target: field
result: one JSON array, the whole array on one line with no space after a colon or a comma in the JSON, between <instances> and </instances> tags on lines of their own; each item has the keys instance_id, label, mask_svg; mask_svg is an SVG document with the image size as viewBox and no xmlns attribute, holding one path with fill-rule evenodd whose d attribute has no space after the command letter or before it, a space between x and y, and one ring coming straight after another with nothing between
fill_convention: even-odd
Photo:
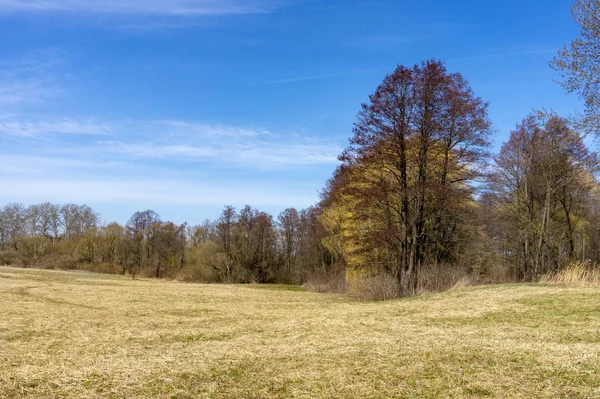
<instances>
[{"instance_id":1,"label":"field","mask_svg":"<svg viewBox=\"0 0 600 399\"><path fill-rule=\"evenodd\" d=\"M389 397L406 398L600 398L600 289L536 285L514 285L465 288L417 298L366 304L342 296L307 293L295 287L250 285L246 286L197 285L74 272L45 271L0 267L0 398L264 398L385 398Z\"/></svg>"}]
</instances>

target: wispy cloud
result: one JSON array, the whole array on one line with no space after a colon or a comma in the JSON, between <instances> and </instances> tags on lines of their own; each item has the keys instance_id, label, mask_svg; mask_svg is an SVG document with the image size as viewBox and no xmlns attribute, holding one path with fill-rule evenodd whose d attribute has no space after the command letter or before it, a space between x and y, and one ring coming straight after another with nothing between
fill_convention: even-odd
<instances>
[{"instance_id":1,"label":"wispy cloud","mask_svg":"<svg viewBox=\"0 0 600 399\"><path fill-rule=\"evenodd\" d=\"M339 77L362 74L374 72L380 72L386 70L383 68L369 68L367 69L361 69L342 71L329 73L317 74L311 74L292 77L288 77L284 78L265 81L255 83L254 85L270 85L290 83L323 79Z\"/></svg>"},{"instance_id":2,"label":"wispy cloud","mask_svg":"<svg viewBox=\"0 0 600 399\"><path fill-rule=\"evenodd\" d=\"M0 105L6 105L28 103L40 103L52 98L56 98L60 94L60 90L58 87L49 85L45 82L40 80L34 80L30 81L11 81L4 83L0 89Z\"/></svg>"},{"instance_id":3,"label":"wispy cloud","mask_svg":"<svg viewBox=\"0 0 600 399\"><path fill-rule=\"evenodd\" d=\"M65 12L117 14L146 14L182 16L199 16L265 13L271 11L276 5L273 0L0 0L0 11L9 12Z\"/></svg>"},{"instance_id":4,"label":"wispy cloud","mask_svg":"<svg viewBox=\"0 0 600 399\"><path fill-rule=\"evenodd\" d=\"M206 124L187 121L171 120L167 121L130 123L127 127L119 130L151 132L151 137L139 136L137 140L120 141L114 140L97 142L94 151L119 154L124 157L142 159L169 159L181 162L200 162L222 167L241 165L259 169L275 169L301 165L312 165L333 164L337 162L337 156L341 150L339 146L316 138L277 134L265 129Z\"/></svg>"},{"instance_id":5,"label":"wispy cloud","mask_svg":"<svg viewBox=\"0 0 600 399\"><path fill-rule=\"evenodd\" d=\"M234 126L230 124L180 119L112 119L82 116L58 117L52 100L61 95L60 90L70 81L60 73L66 68L61 61L65 56L50 53L29 55L15 62L0 60L0 186L7 188L0 191L0 202L76 202L94 204L129 204L133 207L149 207L156 203L192 206L252 205L262 207L309 206L319 199L317 193L328 173L323 174L321 166L335 167L342 145L330 139L300 131L280 131L251 125Z\"/></svg>"},{"instance_id":6,"label":"wispy cloud","mask_svg":"<svg viewBox=\"0 0 600 399\"><path fill-rule=\"evenodd\" d=\"M56 70L61 64L61 60L58 53L51 51L33 52L19 59L12 59L0 62L0 106L11 106L30 103L41 103L59 97L64 91L58 81Z\"/></svg>"},{"instance_id":7,"label":"wispy cloud","mask_svg":"<svg viewBox=\"0 0 600 399\"><path fill-rule=\"evenodd\" d=\"M201 143L197 145L185 144L129 143L111 141L99 143L95 150L110 153L117 153L129 158L146 159L168 159L186 162L199 162L212 164L221 167L229 167L243 165L258 169L279 169L292 166L334 164L342 148L332 145L313 143L280 143L265 141L260 141L240 143Z\"/></svg>"},{"instance_id":8,"label":"wispy cloud","mask_svg":"<svg viewBox=\"0 0 600 399\"><path fill-rule=\"evenodd\" d=\"M0 192L0 203L17 201L27 203L50 201L87 203L93 206L103 204L117 204L143 208L166 205L221 207L225 204L240 206L247 204L281 210L290 206L299 208L309 206L318 200L318 190L326 177L315 166L329 165L333 170L342 147L319 137L305 134L279 134L266 129L200 123L187 120L99 122L94 118L67 118L56 120L19 121L18 115L6 115L0 118L0 186L8 188ZM95 135L109 133L110 140ZM58 130L63 134L47 134Z\"/></svg>"},{"instance_id":9,"label":"wispy cloud","mask_svg":"<svg viewBox=\"0 0 600 399\"><path fill-rule=\"evenodd\" d=\"M192 121L179 120L115 122L110 124L85 119L66 122L65 130L70 127L73 133L90 134L113 134L114 139L97 141L82 150L89 153L145 162L151 162L155 160L167 160L174 162L203 163L218 168L233 168L241 166L263 170L273 170L303 165L325 165L337 163L337 156L341 150L341 145L309 135L279 134L263 128L230 126L222 124L208 124ZM118 138L117 132L127 132L126 139ZM0 131L3 122L0 118Z\"/></svg>"},{"instance_id":10,"label":"wispy cloud","mask_svg":"<svg viewBox=\"0 0 600 399\"><path fill-rule=\"evenodd\" d=\"M81 158L65 158L54 156L37 156L6 154L1 154L0 170L0 174L33 173L37 175L53 173L61 173L69 169L75 169L80 170L84 169L91 170L97 170L108 169L117 167L121 168L129 166L126 163L118 161L106 161L92 160Z\"/></svg>"},{"instance_id":11,"label":"wispy cloud","mask_svg":"<svg viewBox=\"0 0 600 399\"><path fill-rule=\"evenodd\" d=\"M111 127L94 119L86 118L72 119L68 118L64 118L56 120L41 120L33 121L14 119L14 117L7 120L0 117L0 134L20 136L21 137L27 137L54 134L85 135L106 135L114 132Z\"/></svg>"},{"instance_id":12,"label":"wispy cloud","mask_svg":"<svg viewBox=\"0 0 600 399\"><path fill-rule=\"evenodd\" d=\"M518 52L492 54L476 56L461 58L449 60L453 61L476 60L481 59L498 58L515 56L528 55L542 54L547 53L555 53L559 50L553 49L548 49L546 50L538 50Z\"/></svg>"},{"instance_id":13,"label":"wispy cloud","mask_svg":"<svg viewBox=\"0 0 600 399\"><path fill-rule=\"evenodd\" d=\"M262 170L275 170L298 166L323 165L337 164L337 157L342 147L335 143L307 135L277 134L265 129L230 126L219 124L206 124L184 120L107 122L91 118L66 118L55 120L21 120L18 116L10 115L5 117L0 116L0 137L20 139L19 143L26 148L28 156L34 155L26 144L28 139L44 138L47 148L32 147L44 152L47 157L49 151L59 159L93 159L153 164L157 160L166 160L174 164L191 163L201 163L217 169L241 167ZM109 140L93 138L97 136L110 136Z\"/></svg>"},{"instance_id":14,"label":"wispy cloud","mask_svg":"<svg viewBox=\"0 0 600 399\"><path fill-rule=\"evenodd\" d=\"M268 131L259 129L251 129L227 126L225 125L213 125L201 123L175 120L164 120L162 121L155 121L154 124L160 127L161 126L168 130L170 136L181 134L187 136L212 137L233 137L237 138L244 137L255 137L261 135L263 136L271 134Z\"/></svg>"}]
</instances>

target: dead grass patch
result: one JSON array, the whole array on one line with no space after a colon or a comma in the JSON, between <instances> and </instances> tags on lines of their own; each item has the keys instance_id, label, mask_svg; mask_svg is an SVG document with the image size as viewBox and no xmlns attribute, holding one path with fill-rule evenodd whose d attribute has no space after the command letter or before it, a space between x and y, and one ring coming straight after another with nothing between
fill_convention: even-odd
<instances>
[{"instance_id":1,"label":"dead grass patch","mask_svg":"<svg viewBox=\"0 0 600 399\"><path fill-rule=\"evenodd\" d=\"M58 272L1 267L0 288L0 398L416 398L593 398L600 397L600 289L551 285L515 285L468 287L439 294L382 302L358 302L341 295L328 295L277 289L257 289L258 286L198 285L76 272Z\"/></svg>"},{"instance_id":2,"label":"dead grass patch","mask_svg":"<svg viewBox=\"0 0 600 399\"><path fill-rule=\"evenodd\" d=\"M552 284L561 284L580 287L593 286L595 287L600 286L600 266L593 264L588 260L586 261L577 261L572 263L555 273L543 276L540 280L541 283Z\"/></svg>"}]
</instances>

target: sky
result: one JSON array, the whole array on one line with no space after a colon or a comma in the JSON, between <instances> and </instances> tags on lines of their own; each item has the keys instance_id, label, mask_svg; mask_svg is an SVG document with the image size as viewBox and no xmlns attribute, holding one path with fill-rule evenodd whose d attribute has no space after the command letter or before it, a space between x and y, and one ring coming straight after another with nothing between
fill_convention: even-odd
<instances>
[{"instance_id":1,"label":"sky","mask_svg":"<svg viewBox=\"0 0 600 399\"><path fill-rule=\"evenodd\" d=\"M193 224L217 217L225 204L240 208L247 204L276 215L287 207L304 208L313 204L338 163L337 155L346 147L360 106L397 64L411 65L432 58L444 60L449 71L463 73L477 95L489 102L490 117L495 127L493 150L498 150L516 124L534 109L546 108L567 116L582 106L576 96L565 94L555 81L559 75L547 66L558 49L575 37L579 31L570 14L571 0L484 1L478 0L404 0L0 0L0 205L17 201L26 205L43 202L87 204L100 213L104 221L124 223L137 210L154 209L165 220Z\"/></svg>"}]
</instances>

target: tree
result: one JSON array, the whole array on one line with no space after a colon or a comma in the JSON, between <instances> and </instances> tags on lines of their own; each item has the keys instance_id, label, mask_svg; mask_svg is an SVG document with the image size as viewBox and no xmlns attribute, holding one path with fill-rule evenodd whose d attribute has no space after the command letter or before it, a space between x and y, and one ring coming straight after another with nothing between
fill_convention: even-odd
<instances>
[{"instance_id":1,"label":"tree","mask_svg":"<svg viewBox=\"0 0 600 399\"><path fill-rule=\"evenodd\" d=\"M100 232L98 228L94 227L91 227L86 230L84 234L79 237L79 251L81 256L84 261L90 264L98 264L98 252L100 241Z\"/></svg>"},{"instance_id":2,"label":"tree","mask_svg":"<svg viewBox=\"0 0 600 399\"><path fill-rule=\"evenodd\" d=\"M398 66L383 82L363 105L354 128L350 146L340 157L344 164L333 178L338 180L330 190L332 208L342 221L341 230L344 251L350 267L363 269L369 264L395 275L404 293L408 294L416 288L419 272L424 262L442 260L449 252L447 236L456 228L458 209L473 201L473 186L469 184L478 176L478 166L485 157L485 149L491 125L487 113L487 104L474 95L466 80L459 74L447 72L442 62L428 61L412 67Z\"/></svg>"},{"instance_id":3,"label":"tree","mask_svg":"<svg viewBox=\"0 0 600 399\"><path fill-rule=\"evenodd\" d=\"M240 212L236 225L234 239L234 244L236 265L241 273L239 277L241 281L246 282L255 281L261 283L271 282L277 272L277 264L275 254L276 235L272 216L246 205Z\"/></svg>"},{"instance_id":4,"label":"tree","mask_svg":"<svg viewBox=\"0 0 600 399\"><path fill-rule=\"evenodd\" d=\"M125 265L125 259L122 259L124 238L125 229L120 224L113 222L106 226L102 230L103 233L102 238L102 256L104 261L109 263Z\"/></svg>"},{"instance_id":5,"label":"tree","mask_svg":"<svg viewBox=\"0 0 600 399\"><path fill-rule=\"evenodd\" d=\"M289 281L293 281L296 267L298 252L298 248L300 240L301 226L301 217L297 210L293 208L288 208L281 213L278 218L283 255L283 261L285 278Z\"/></svg>"},{"instance_id":6,"label":"tree","mask_svg":"<svg viewBox=\"0 0 600 399\"><path fill-rule=\"evenodd\" d=\"M590 201L590 194L595 185L594 175L598 158L585 147L582 135L570 128L566 120L553 113L537 112L529 115L511 134L509 141L505 143L496 159L496 170L491 181L496 198L495 202L502 221L504 249L515 267L515 277L519 280L534 280L542 274L555 270L561 265L576 258L576 233L583 227Z\"/></svg>"},{"instance_id":7,"label":"tree","mask_svg":"<svg viewBox=\"0 0 600 399\"><path fill-rule=\"evenodd\" d=\"M183 267L186 241L186 224L178 226L171 222L155 222L153 225L153 232L154 236L152 260L154 264L154 277L159 278L163 276L165 271L172 272L179 270Z\"/></svg>"},{"instance_id":8,"label":"tree","mask_svg":"<svg viewBox=\"0 0 600 399\"><path fill-rule=\"evenodd\" d=\"M200 225L191 225L186 228L188 242L191 247L197 247L204 243L208 242L215 234L215 225L210 220L206 220Z\"/></svg>"},{"instance_id":9,"label":"tree","mask_svg":"<svg viewBox=\"0 0 600 399\"><path fill-rule=\"evenodd\" d=\"M345 265L340 263L341 258L336 254L329 250L325 243L328 237L328 232L321 218L324 210L324 202L316 206L310 207L300 212L300 221L297 255L298 282L302 282L309 278L314 274L327 275L338 277L339 272L344 270Z\"/></svg>"},{"instance_id":10,"label":"tree","mask_svg":"<svg viewBox=\"0 0 600 399\"><path fill-rule=\"evenodd\" d=\"M560 50L557 56L550 64L552 68L561 72L562 80L561 84L567 92L577 92L585 103L585 113L584 126L591 131L599 134L600 120L600 0L577 0L572 9L573 17L580 26L580 36L572 41L570 45Z\"/></svg>"},{"instance_id":11,"label":"tree","mask_svg":"<svg viewBox=\"0 0 600 399\"><path fill-rule=\"evenodd\" d=\"M72 237L76 235L76 221L79 210L79 206L74 204L66 204L61 207L59 212L60 214L61 222L65 238L68 240Z\"/></svg>"},{"instance_id":12,"label":"tree","mask_svg":"<svg viewBox=\"0 0 600 399\"><path fill-rule=\"evenodd\" d=\"M216 226L216 233L218 242L223 249L225 255L223 258L224 279L229 281L232 277L234 261L234 244L235 226L238 220L238 214L233 206L226 206L223 210L221 215L218 220Z\"/></svg>"},{"instance_id":13,"label":"tree","mask_svg":"<svg viewBox=\"0 0 600 399\"><path fill-rule=\"evenodd\" d=\"M35 236L44 235L39 232L44 229L41 226L41 213L40 208L42 207L38 204L34 204L27 207L25 220L26 218L27 225L26 230L27 228L28 235Z\"/></svg>"},{"instance_id":14,"label":"tree","mask_svg":"<svg viewBox=\"0 0 600 399\"><path fill-rule=\"evenodd\" d=\"M26 223L27 214L26 209L21 203L12 203L5 206L2 211L2 223L4 227L2 228L3 240L3 247L6 247L9 242L13 250L17 250L17 239L27 234Z\"/></svg>"},{"instance_id":15,"label":"tree","mask_svg":"<svg viewBox=\"0 0 600 399\"><path fill-rule=\"evenodd\" d=\"M136 273L149 264L147 260L151 259L153 251L153 242L156 236L153 232L155 224L160 222L160 217L154 210L147 210L142 212L136 212L129 220L126 226L127 238L129 249L133 256L133 260L129 268L132 278L135 278Z\"/></svg>"}]
</instances>

